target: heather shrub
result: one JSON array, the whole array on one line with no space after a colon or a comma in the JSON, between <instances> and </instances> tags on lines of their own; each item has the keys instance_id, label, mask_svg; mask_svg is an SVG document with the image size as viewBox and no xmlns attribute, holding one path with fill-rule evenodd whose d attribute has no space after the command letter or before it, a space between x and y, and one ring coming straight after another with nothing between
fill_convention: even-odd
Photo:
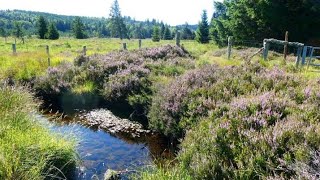
<instances>
[{"instance_id":1,"label":"heather shrub","mask_svg":"<svg viewBox=\"0 0 320 180\"><path fill-rule=\"evenodd\" d=\"M308 164L312 158L308 155L310 150L317 150L319 147L319 133L315 133L319 130L319 125L316 126L301 122L293 117L279 121L272 125L267 126L262 129L258 130L252 128L248 128L246 121L239 119L212 119L204 121L188 132L182 144L182 148L178 157L179 161L182 165L182 168L189 172L191 176L197 179L219 179L223 178L230 179L259 179L269 176L270 174L282 176L286 179L293 177L298 173L291 169L287 164L291 164L297 161ZM312 134L314 142L310 139L310 134Z\"/></svg>"},{"instance_id":2,"label":"heather shrub","mask_svg":"<svg viewBox=\"0 0 320 180\"><path fill-rule=\"evenodd\" d=\"M160 81L158 77L163 76L172 78L185 72L186 70L194 68L194 61L187 52L179 47L167 45L162 47L144 49L132 51L122 51L114 52L104 55L80 56L76 58L73 64L69 63L65 63L53 68L49 68L46 74L35 81L35 86L39 95L43 97L48 97L49 104L62 104L66 102L70 103L65 99L66 95L78 99L83 96L88 97L93 97L100 96L107 104L124 103L128 104L133 107L135 112L145 115L148 111L151 101L151 97L155 88L153 86ZM76 92L76 96L72 95Z\"/></svg>"},{"instance_id":3,"label":"heather shrub","mask_svg":"<svg viewBox=\"0 0 320 180\"><path fill-rule=\"evenodd\" d=\"M188 172L193 179L262 179L271 175L285 179L297 177L314 177L314 170L309 166L305 166L307 171L303 174L301 168L297 168L297 163L302 164L314 164L314 156L309 152L318 152L320 145L320 136L319 132L320 124L316 123L302 121L299 117L299 105L283 94L277 94L274 92L266 92L261 94L242 96L234 99L231 103L227 104L224 113L219 117L215 116L210 116L192 127L187 133L181 145L181 149L178 156L179 166L183 172Z\"/></svg>"},{"instance_id":4,"label":"heather shrub","mask_svg":"<svg viewBox=\"0 0 320 180\"><path fill-rule=\"evenodd\" d=\"M263 93L270 91L276 94L289 94L290 102L293 101L301 105L306 99L303 87L306 83L303 79L287 73L278 68L267 69L258 64L251 64L242 66L220 67L213 65L188 72L175 80L166 87L159 90L153 99L149 114L150 122L151 127L165 133L166 135L173 136L177 138L182 137L185 131L194 125L202 118L211 115L217 117L221 117L227 109L231 107L228 105L238 97L245 95L249 95L255 92L256 94ZM283 109L279 109L278 113L283 114L288 112L282 112ZM259 108L263 111L263 107L250 107L253 108Z\"/></svg>"},{"instance_id":5,"label":"heather shrub","mask_svg":"<svg viewBox=\"0 0 320 180\"><path fill-rule=\"evenodd\" d=\"M188 57L190 56L187 51L177 46L166 45L166 46L155 48L148 48L143 50L138 51L144 58L148 58L156 60L159 59L165 59L163 60L171 59L177 57Z\"/></svg>"},{"instance_id":6,"label":"heather shrub","mask_svg":"<svg viewBox=\"0 0 320 180\"><path fill-rule=\"evenodd\" d=\"M150 126L173 137L183 138L180 151L177 158L178 162L174 168L178 168L182 172L189 172L186 176L195 179L255 179L276 178L280 179L301 178L315 178L318 163L314 160L318 157L311 152L319 152L320 144L319 104L320 105L319 81L308 81L296 75L288 73L276 67L268 69L258 64L249 64L245 66L221 68L217 66L213 66L191 71L179 77L156 94L153 100L149 115L150 119ZM172 171L168 169L165 174L175 176L176 170ZM160 169L149 176L160 173L164 169Z\"/></svg>"},{"instance_id":7,"label":"heather shrub","mask_svg":"<svg viewBox=\"0 0 320 180\"><path fill-rule=\"evenodd\" d=\"M50 67L45 75L37 78L35 84L35 89L39 91L42 94L59 94L67 91L77 82L74 82L74 77L78 74L80 73L80 69L73 65L73 64L66 62L63 63L56 67Z\"/></svg>"}]
</instances>

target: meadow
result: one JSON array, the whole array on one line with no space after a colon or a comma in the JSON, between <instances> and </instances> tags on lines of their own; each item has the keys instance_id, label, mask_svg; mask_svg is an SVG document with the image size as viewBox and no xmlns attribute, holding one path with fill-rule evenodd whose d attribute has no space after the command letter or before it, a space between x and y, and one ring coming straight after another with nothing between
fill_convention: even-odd
<instances>
[{"instance_id":1,"label":"meadow","mask_svg":"<svg viewBox=\"0 0 320 180\"><path fill-rule=\"evenodd\" d=\"M100 54L106 54L110 52L123 49L123 42L127 43L127 49L130 50L139 49L138 40L134 39L130 40L124 40L105 38L93 38L81 40L72 38L61 38L55 41L49 40L41 40L33 37L27 38L26 37L24 45L20 40L17 40L17 54L13 56L12 49L12 43L14 43L14 38L9 37L6 44L4 37L0 44L0 78L10 77L19 80L27 80L39 75L43 75L48 66L48 57L46 51L46 46L48 45L50 49L50 54L51 66L55 66L64 61L71 62L83 52L83 46L87 46L87 55ZM196 56L200 56L213 49L217 49L217 46L213 45L203 45L199 44L194 41L182 41L182 45ZM142 48L158 47L159 46L169 44L175 44L175 41L171 40L165 40L158 42L153 42L149 39L142 40Z\"/></svg>"},{"instance_id":2,"label":"meadow","mask_svg":"<svg viewBox=\"0 0 320 180\"><path fill-rule=\"evenodd\" d=\"M247 57L258 49L238 48L234 51L231 61L226 59L226 48L220 48L212 43L203 45L193 41L182 41L183 49L174 45L175 41L162 41L155 43L150 40L142 40L142 49L138 49L138 40L96 39L77 40L68 38L53 41L30 38L23 44L19 43L17 56L11 53L11 44L0 43L0 59L1 79L9 78L14 82L31 82L31 89L35 96L58 106L65 107L64 97L71 97L72 104L79 104L96 96L111 104L120 103L129 107L130 114L147 121L148 128L161 133L172 139L181 141L176 160L165 165L153 167L132 177L138 179L267 179L313 178L317 176L320 145L319 123L320 115L318 111L320 105L318 68L296 67L294 61L295 57L290 55L286 64L282 63L282 56L278 53L272 52L268 61L263 61L259 55L248 61ZM28 124L34 120L27 112L35 110L38 106L21 106L33 100L32 95L18 87L13 88L4 84L1 90L4 107L1 116L15 119L15 110L20 109L24 112L22 121ZM52 137L58 152L69 152L63 156L72 161L72 143L56 141L55 136L48 133L41 127L35 125L36 129L28 134L45 137ZM20 129L20 122L11 125L11 121L3 121L3 128ZM46 44L50 46L51 67L48 67L45 49ZM47 168L36 168L35 173L30 175L36 177ZM22 144L26 148L40 142L28 140L29 144ZM3 145L3 149L12 142L19 141L11 138ZM87 46L87 56L81 55L83 45ZM123 41L127 43L128 51L121 50ZM5 104L11 102L10 97L15 100L10 106ZM29 171L22 170L23 174L29 175ZM19 152L35 152L23 149ZM25 162L25 159L19 159L17 163ZM3 168L2 172L6 172L8 168ZM6 155L6 160L12 156Z\"/></svg>"}]
</instances>

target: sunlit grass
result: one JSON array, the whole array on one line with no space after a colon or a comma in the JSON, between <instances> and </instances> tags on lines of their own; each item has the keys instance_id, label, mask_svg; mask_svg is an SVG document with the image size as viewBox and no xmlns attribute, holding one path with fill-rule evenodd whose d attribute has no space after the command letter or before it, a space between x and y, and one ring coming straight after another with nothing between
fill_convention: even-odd
<instances>
[{"instance_id":1,"label":"sunlit grass","mask_svg":"<svg viewBox=\"0 0 320 180\"><path fill-rule=\"evenodd\" d=\"M97 89L96 88L96 87L94 82L90 81L86 81L84 84L75 86L76 87L72 88L72 92L76 94L87 93L92 92Z\"/></svg>"},{"instance_id":2,"label":"sunlit grass","mask_svg":"<svg viewBox=\"0 0 320 180\"><path fill-rule=\"evenodd\" d=\"M14 56L12 52L12 43L14 43L14 38L9 37L6 44L4 40L0 40L0 78L7 78L9 77L20 80L27 80L43 74L49 66L48 61L48 56L46 52L46 46L49 46L50 65L55 66L64 61L73 61L75 58L83 53L83 46L86 46L87 51L87 55L98 54L106 54L112 51L115 51L123 49L123 43L127 43L127 50L134 50L139 48L139 40L135 39L125 40L106 38L93 38L80 40L72 38L61 38L58 40L43 40L35 38L26 38L24 44L17 39L17 52ZM213 44L200 44L195 41L185 41L181 41L181 45L187 49L194 57L198 58L202 55L214 50L218 47ZM162 40L159 42L154 42L150 39L144 39L142 42L142 48L156 47L169 44L175 45L175 40Z\"/></svg>"},{"instance_id":3,"label":"sunlit grass","mask_svg":"<svg viewBox=\"0 0 320 180\"><path fill-rule=\"evenodd\" d=\"M59 136L51 133L36 121L34 115L37 105L34 101L32 95L26 91L24 87L11 87L2 84L0 87L0 165L0 179L38 179L71 176L75 167L76 160L75 151L75 144L71 142L68 142Z\"/></svg>"}]
</instances>

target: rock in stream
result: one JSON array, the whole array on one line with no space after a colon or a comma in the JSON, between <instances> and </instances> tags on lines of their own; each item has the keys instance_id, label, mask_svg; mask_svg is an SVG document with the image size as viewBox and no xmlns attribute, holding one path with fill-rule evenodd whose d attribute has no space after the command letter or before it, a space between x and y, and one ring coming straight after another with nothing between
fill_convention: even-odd
<instances>
[{"instance_id":1,"label":"rock in stream","mask_svg":"<svg viewBox=\"0 0 320 180\"><path fill-rule=\"evenodd\" d=\"M91 127L97 127L106 131L112 134L116 134L123 133L127 134L133 137L139 137L143 134L151 133L150 132L150 130L145 130L141 124L140 123L131 121L127 119L122 119L114 115L111 111L104 109L96 109L98 110L93 110L84 114L80 115L79 117L83 122L85 124Z\"/></svg>"}]
</instances>

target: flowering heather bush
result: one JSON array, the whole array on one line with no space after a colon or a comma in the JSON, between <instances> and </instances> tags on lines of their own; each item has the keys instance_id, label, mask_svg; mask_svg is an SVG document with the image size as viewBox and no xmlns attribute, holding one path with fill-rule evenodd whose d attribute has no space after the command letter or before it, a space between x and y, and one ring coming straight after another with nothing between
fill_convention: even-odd
<instances>
[{"instance_id":1,"label":"flowering heather bush","mask_svg":"<svg viewBox=\"0 0 320 180\"><path fill-rule=\"evenodd\" d=\"M278 122L273 125L266 126L261 130L257 130L247 127L246 122L240 119L227 120L222 118L203 121L197 126L188 132L186 137L182 143L182 148L178 157L182 167L186 171L195 179L262 179L271 175L280 176L286 179L293 178L301 173L290 166L295 162L302 162L309 165L313 157L309 155L310 150L314 151L318 149L320 144L319 141L319 125L311 125L300 121L294 118L289 118Z\"/></svg>"},{"instance_id":2,"label":"flowering heather bush","mask_svg":"<svg viewBox=\"0 0 320 180\"><path fill-rule=\"evenodd\" d=\"M159 47L157 48L148 48L141 51L137 51L145 58L148 58L156 60L159 59L166 59L164 60L171 59L177 57L189 57L189 54L183 49L177 46L166 45L166 46Z\"/></svg>"},{"instance_id":3,"label":"flowering heather bush","mask_svg":"<svg viewBox=\"0 0 320 180\"><path fill-rule=\"evenodd\" d=\"M83 90L86 84L91 84L93 88L91 93L99 93L107 102L127 102L132 106L138 106L142 109L147 109L151 101L150 96L153 94L151 89L153 84L157 80L157 76L174 76L182 74L185 70L194 68L194 60L182 49L178 47L168 45L168 46L132 51L124 51L114 52L104 55L94 55L86 57L80 56L74 61L74 65L65 63L53 68L49 68L47 74L36 81L35 86L41 96L52 97L54 102L66 93L75 92Z\"/></svg>"},{"instance_id":4,"label":"flowering heather bush","mask_svg":"<svg viewBox=\"0 0 320 180\"><path fill-rule=\"evenodd\" d=\"M261 94L260 98L269 91L275 94L288 94L288 102L294 101L296 103L301 104L307 99L303 87L306 82L300 78L286 73L277 68L267 69L257 64L253 64L246 66L237 66L221 68L215 65L192 71L191 71L180 77L165 88L161 89L156 96L153 101L149 115L152 129L154 128L170 136L181 137L186 129L188 129L198 122L200 119L209 115L220 117L230 108L229 104L236 100L236 98L244 95ZM269 121L274 121L285 115L281 106L277 111L268 113L274 113ZM252 108L257 108L262 111L270 111L262 106L255 105L249 108L248 114ZM261 119L262 114L257 114L255 118ZM232 116L240 115L239 113ZM282 101L280 96L279 101ZM258 99L253 100L258 102Z\"/></svg>"},{"instance_id":5,"label":"flowering heather bush","mask_svg":"<svg viewBox=\"0 0 320 180\"><path fill-rule=\"evenodd\" d=\"M111 75L105 83L103 89L103 95L108 99L112 99L116 100L120 98L127 97L131 94L139 93L141 91L150 87L151 83L147 78L147 77L150 72L150 70L142 67L134 65L130 65L128 68L121 71L119 71L113 75Z\"/></svg>"},{"instance_id":6,"label":"flowering heather bush","mask_svg":"<svg viewBox=\"0 0 320 180\"><path fill-rule=\"evenodd\" d=\"M73 84L73 80L76 75L80 73L79 68L75 67L74 65L70 63L65 62L56 67L50 67L45 75L36 79L35 85L35 89L43 93L48 94L59 94L67 91L71 88Z\"/></svg>"},{"instance_id":7,"label":"flowering heather bush","mask_svg":"<svg viewBox=\"0 0 320 180\"><path fill-rule=\"evenodd\" d=\"M192 71L180 77L163 89L154 97L150 113L150 126L174 137L184 137L178 157L178 168L183 172L188 172L192 179L248 179L281 178L285 179L296 178L312 178L317 177L317 165L316 158L311 152L320 152L320 126L319 122L320 116L320 87L318 81L309 82L301 78L285 72L278 68L266 69L256 64L252 64L245 67L231 67L221 68L214 66ZM305 165L297 168L301 164Z\"/></svg>"},{"instance_id":8,"label":"flowering heather bush","mask_svg":"<svg viewBox=\"0 0 320 180\"><path fill-rule=\"evenodd\" d=\"M258 129L271 125L286 118L289 113L290 113L290 109L294 106L292 102L283 95L282 97L277 97L274 92L268 92L261 95L252 97L246 98L241 97L236 99L231 102L229 112L225 114L228 118L233 119L240 119L245 122L247 128Z\"/></svg>"}]
</instances>

